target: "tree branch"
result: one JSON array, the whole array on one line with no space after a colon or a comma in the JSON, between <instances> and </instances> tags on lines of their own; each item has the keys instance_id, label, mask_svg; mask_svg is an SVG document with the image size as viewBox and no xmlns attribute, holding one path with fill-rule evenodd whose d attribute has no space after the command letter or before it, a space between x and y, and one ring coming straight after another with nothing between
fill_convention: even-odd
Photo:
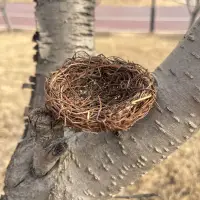
<instances>
[{"instance_id":1,"label":"tree branch","mask_svg":"<svg viewBox=\"0 0 200 200\"><path fill-rule=\"evenodd\" d=\"M193 27L166 60L155 70L154 74L158 82L158 94L157 103L145 119L141 120L128 131L123 133L125 137L121 140L111 133L100 133L96 135L85 133L75 133L73 138L67 142L73 158L68 164L68 168L59 173L57 183L60 186L58 190L54 189L53 194L65 194L65 193L79 197L83 199L103 198L107 198L118 192L120 188L132 183L143 175L156 164L165 159L190 137L199 130L200 120L200 85L199 81L200 77L200 53L199 49L200 43L200 21L199 19ZM66 129L65 134L66 136L70 131ZM64 177L70 176L70 181ZM57 200L56 196L53 198Z\"/></svg>"}]
</instances>

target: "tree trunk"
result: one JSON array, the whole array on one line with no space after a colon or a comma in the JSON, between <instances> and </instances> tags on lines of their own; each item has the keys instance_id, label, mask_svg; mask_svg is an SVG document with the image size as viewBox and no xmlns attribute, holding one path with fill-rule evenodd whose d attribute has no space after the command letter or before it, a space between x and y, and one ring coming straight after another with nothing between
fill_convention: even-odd
<instances>
[{"instance_id":1,"label":"tree trunk","mask_svg":"<svg viewBox=\"0 0 200 200\"><path fill-rule=\"evenodd\" d=\"M121 133L121 138L112 133L103 133L96 134L79 132L75 133L68 129L63 131L62 126L58 124L53 124L52 118L47 110L40 108L33 110L30 115L30 120L31 132L24 137L17 147L7 170L5 182L5 199L10 200L78 200L106 199L116 194L120 188L132 183L173 152L183 143L187 141L193 134L199 130L200 124L200 52L199 48L200 44L200 18L195 24L187 33L184 38L164 62L154 72L158 85L158 93L157 104L143 120L141 120L128 131Z\"/></svg>"},{"instance_id":2,"label":"tree trunk","mask_svg":"<svg viewBox=\"0 0 200 200\"><path fill-rule=\"evenodd\" d=\"M49 75L49 73L55 70L62 65L65 59L71 57L74 53L76 51L82 50L91 54L94 50L94 16L95 0L88 1L86 0L50 0L52 1L44 0L36 0L36 10L35 14L36 18L37 30L33 37L33 41L37 43L35 47L36 53L33 57L34 61L36 61L36 68L35 77L30 77L30 82L33 84L24 84L23 88L33 88L31 95L29 106L25 110L25 116L27 116L28 112L32 109L36 108L44 104L44 87L45 77ZM29 128L27 122L27 118L25 118L25 128L24 135L26 135Z\"/></svg>"},{"instance_id":3,"label":"tree trunk","mask_svg":"<svg viewBox=\"0 0 200 200\"><path fill-rule=\"evenodd\" d=\"M71 57L74 52L80 50L86 51L91 54L94 49L94 41L93 43L94 35L94 14L95 0L87 1L89 0L50 0L52 1L44 0L36 0L36 9L35 16L36 14L37 31L32 39L38 43L35 47L37 51L33 59L37 62L36 71L36 79L35 94L32 95L31 107L35 108L41 105L44 101L44 91L43 87L46 76L51 72L62 65L65 59Z\"/></svg>"}]
</instances>

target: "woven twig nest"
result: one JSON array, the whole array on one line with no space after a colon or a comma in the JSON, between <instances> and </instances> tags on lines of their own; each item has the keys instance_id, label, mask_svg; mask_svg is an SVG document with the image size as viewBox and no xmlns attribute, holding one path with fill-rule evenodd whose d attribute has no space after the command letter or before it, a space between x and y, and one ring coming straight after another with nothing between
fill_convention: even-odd
<instances>
[{"instance_id":1,"label":"woven twig nest","mask_svg":"<svg viewBox=\"0 0 200 200\"><path fill-rule=\"evenodd\" d=\"M46 102L46 106L54 115L58 119L62 120L65 126L76 128L86 131L98 132L103 131L111 131L126 130L137 121L147 115L152 106L155 101L156 95L153 76L148 71L138 64L131 62L127 62L117 57L110 57L108 58L103 55L91 56L83 52L78 52L73 57L66 60L63 66L56 71L52 73L45 83Z\"/></svg>"}]
</instances>

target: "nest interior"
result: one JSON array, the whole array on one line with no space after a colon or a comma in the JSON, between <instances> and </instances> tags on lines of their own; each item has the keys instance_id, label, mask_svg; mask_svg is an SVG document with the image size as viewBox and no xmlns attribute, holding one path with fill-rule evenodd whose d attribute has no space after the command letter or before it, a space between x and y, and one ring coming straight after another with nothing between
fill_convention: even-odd
<instances>
[{"instance_id":1,"label":"nest interior","mask_svg":"<svg viewBox=\"0 0 200 200\"><path fill-rule=\"evenodd\" d=\"M137 121L147 115L156 99L156 90L154 84L154 78L147 70L138 64L131 62L127 62L120 58L116 57L108 57L108 58L101 54L97 56L90 56L84 52L78 52L73 57L66 60L62 67L50 75L45 84L46 107L52 112L56 119L62 120L65 126L76 128L86 131L98 132L103 131L113 131L126 130Z\"/></svg>"}]
</instances>

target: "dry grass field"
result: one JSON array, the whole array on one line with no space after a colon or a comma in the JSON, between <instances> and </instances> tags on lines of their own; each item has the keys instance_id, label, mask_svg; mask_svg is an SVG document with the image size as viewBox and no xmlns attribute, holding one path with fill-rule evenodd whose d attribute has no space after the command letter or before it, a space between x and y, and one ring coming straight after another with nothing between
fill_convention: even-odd
<instances>
[{"instance_id":1,"label":"dry grass field","mask_svg":"<svg viewBox=\"0 0 200 200\"><path fill-rule=\"evenodd\" d=\"M33 45L31 41L32 32L14 32L12 33L0 33L0 39L1 43L0 50L0 109L0 143L1 147L0 156L0 192L2 191L4 174L6 167L18 141L23 131L23 111L29 100L30 92L21 88L22 83L26 81L29 75L33 74L34 70L34 64L32 61L33 50L32 49ZM146 175L134 186L130 186L126 192L129 194L151 192L158 193L162 198L162 200L196 200L200 199L200 144L200 137L196 136L183 146L173 155ZM122 56L121 57L137 62L150 69L151 71L167 56L177 43L181 36L154 35L146 34L120 34L116 35L96 35L96 47L97 51L108 55Z\"/></svg>"},{"instance_id":2,"label":"dry grass field","mask_svg":"<svg viewBox=\"0 0 200 200\"><path fill-rule=\"evenodd\" d=\"M151 5L151 0L97 0L98 3L99 1L101 5L108 5L125 6L147 6ZM178 6L183 4L184 0L157 0L157 5L160 6ZM33 0L7 0L7 2L14 2L14 3L18 2L22 2L29 3L33 2Z\"/></svg>"},{"instance_id":3,"label":"dry grass field","mask_svg":"<svg viewBox=\"0 0 200 200\"><path fill-rule=\"evenodd\" d=\"M28 76L34 72L34 65L31 58L33 54L31 38L32 33L13 33L9 34L5 33L0 33L0 39L1 43L0 48L0 148L0 181L0 192L2 188L3 178L4 172L9 160L12 153L23 131L23 107L28 104L30 92L21 89L21 85L27 80Z\"/></svg>"}]
</instances>

